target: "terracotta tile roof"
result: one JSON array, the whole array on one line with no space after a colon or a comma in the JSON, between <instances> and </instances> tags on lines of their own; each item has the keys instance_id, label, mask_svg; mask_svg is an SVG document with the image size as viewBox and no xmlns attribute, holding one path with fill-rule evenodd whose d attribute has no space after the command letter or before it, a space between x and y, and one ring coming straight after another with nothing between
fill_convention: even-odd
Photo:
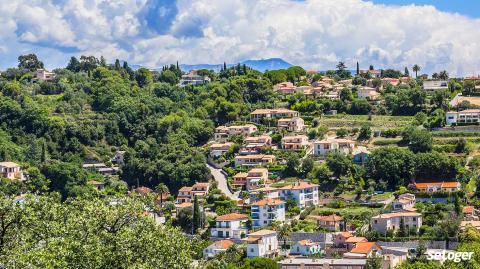
<instances>
[{"instance_id":1,"label":"terracotta tile roof","mask_svg":"<svg viewBox=\"0 0 480 269\"><path fill-rule=\"evenodd\" d=\"M147 187L139 187L134 190L134 191L140 194L147 194L153 192L153 190Z\"/></svg>"},{"instance_id":2,"label":"terracotta tile roof","mask_svg":"<svg viewBox=\"0 0 480 269\"><path fill-rule=\"evenodd\" d=\"M224 221L241 220L248 219L248 216L243 214L233 213L229 213L231 214L222 215L217 217L216 220L217 221Z\"/></svg>"},{"instance_id":3,"label":"terracotta tile roof","mask_svg":"<svg viewBox=\"0 0 480 269\"><path fill-rule=\"evenodd\" d=\"M425 189L432 186L435 186L443 188L458 188L461 186L459 182L455 182L431 182L419 183L415 183L415 187L418 189Z\"/></svg>"},{"instance_id":4,"label":"terracotta tile roof","mask_svg":"<svg viewBox=\"0 0 480 269\"><path fill-rule=\"evenodd\" d=\"M465 206L463 209L463 213L466 214L473 214L474 210L474 207L472 206Z\"/></svg>"},{"instance_id":5,"label":"terracotta tile roof","mask_svg":"<svg viewBox=\"0 0 480 269\"><path fill-rule=\"evenodd\" d=\"M193 187L189 187L185 186L181 188L180 187L179 192L191 192L192 188Z\"/></svg>"},{"instance_id":6,"label":"terracotta tile roof","mask_svg":"<svg viewBox=\"0 0 480 269\"><path fill-rule=\"evenodd\" d=\"M235 243L230 240L219 240L214 243L217 248L220 249L227 249Z\"/></svg>"},{"instance_id":7,"label":"terracotta tile roof","mask_svg":"<svg viewBox=\"0 0 480 269\"><path fill-rule=\"evenodd\" d=\"M208 187L209 185L209 183L207 182L199 182L195 183L192 187Z\"/></svg>"},{"instance_id":8,"label":"terracotta tile roof","mask_svg":"<svg viewBox=\"0 0 480 269\"><path fill-rule=\"evenodd\" d=\"M276 231L264 229L257 231L249 234L249 236L262 236L266 235L275 234L276 232Z\"/></svg>"},{"instance_id":9,"label":"terracotta tile roof","mask_svg":"<svg viewBox=\"0 0 480 269\"><path fill-rule=\"evenodd\" d=\"M318 187L320 185L309 183L310 182L301 181L299 182L285 186L279 189L286 190L298 190L310 188L314 187Z\"/></svg>"},{"instance_id":10,"label":"terracotta tile roof","mask_svg":"<svg viewBox=\"0 0 480 269\"><path fill-rule=\"evenodd\" d=\"M342 232L338 234L345 238L349 238L353 236L351 233L352 232L347 232L349 231L346 232Z\"/></svg>"},{"instance_id":11,"label":"terracotta tile roof","mask_svg":"<svg viewBox=\"0 0 480 269\"><path fill-rule=\"evenodd\" d=\"M367 238L363 237L350 237L345 240L346 243L353 243L366 242L368 241Z\"/></svg>"},{"instance_id":12,"label":"terracotta tile roof","mask_svg":"<svg viewBox=\"0 0 480 269\"><path fill-rule=\"evenodd\" d=\"M316 244L311 241L313 240L306 239L304 240L298 241L298 244L302 246L313 245L314 245Z\"/></svg>"},{"instance_id":13,"label":"terracotta tile roof","mask_svg":"<svg viewBox=\"0 0 480 269\"><path fill-rule=\"evenodd\" d=\"M393 212L395 213L390 213L382 214L372 217L372 219L384 219L398 217L418 217L423 216L419 213L413 212Z\"/></svg>"},{"instance_id":14,"label":"terracotta tile roof","mask_svg":"<svg viewBox=\"0 0 480 269\"><path fill-rule=\"evenodd\" d=\"M8 162L0 162L0 166L4 167L13 168L20 166L16 163L15 162L11 162L7 161Z\"/></svg>"},{"instance_id":15,"label":"terracotta tile roof","mask_svg":"<svg viewBox=\"0 0 480 269\"><path fill-rule=\"evenodd\" d=\"M261 200L260 200L254 203L252 203L252 205L259 206L263 206L267 205L271 206L285 204L285 202L279 199L266 198Z\"/></svg>"},{"instance_id":16,"label":"terracotta tile roof","mask_svg":"<svg viewBox=\"0 0 480 269\"><path fill-rule=\"evenodd\" d=\"M248 175L248 173L244 172L240 172L236 174L232 177L236 178L240 178L247 177Z\"/></svg>"},{"instance_id":17,"label":"terracotta tile roof","mask_svg":"<svg viewBox=\"0 0 480 269\"><path fill-rule=\"evenodd\" d=\"M322 221L327 221L332 222L332 221L336 222L337 221L343 221L344 219L344 218L335 214L331 215L323 216L311 216L317 220Z\"/></svg>"},{"instance_id":18,"label":"terracotta tile roof","mask_svg":"<svg viewBox=\"0 0 480 269\"><path fill-rule=\"evenodd\" d=\"M381 247L375 242L358 242L360 243L356 243L355 247L350 251L353 253L359 253L368 254L371 250L371 249L375 247L379 249L381 249Z\"/></svg>"},{"instance_id":19,"label":"terracotta tile roof","mask_svg":"<svg viewBox=\"0 0 480 269\"><path fill-rule=\"evenodd\" d=\"M187 202L179 204L177 204L174 206L177 208L185 208L192 207L193 205L193 203Z\"/></svg>"}]
</instances>

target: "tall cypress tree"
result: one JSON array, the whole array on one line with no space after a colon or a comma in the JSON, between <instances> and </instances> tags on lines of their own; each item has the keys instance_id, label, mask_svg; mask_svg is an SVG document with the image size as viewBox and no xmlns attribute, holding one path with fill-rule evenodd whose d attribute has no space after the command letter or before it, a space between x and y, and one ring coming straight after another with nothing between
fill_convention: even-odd
<instances>
[{"instance_id":1,"label":"tall cypress tree","mask_svg":"<svg viewBox=\"0 0 480 269\"><path fill-rule=\"evenodd\" d=\"M359 75L360 74L360 70L358 61L357 60L356 67L356 71L357 73L355 74Z\"/></svg>"},{"instance_id":2,"label":"tall cypress tree","mask_svg":"<svg viewBox=\"0 0 480 269\"><path fill-rule=\"evenodd\" d=\"M198 199L196 195L194 198L193 212L192 221L192 234L196 233L196 232L200 227L201 229L201 220L200 209L198 203Z\"/></svg>"}]
</instances>

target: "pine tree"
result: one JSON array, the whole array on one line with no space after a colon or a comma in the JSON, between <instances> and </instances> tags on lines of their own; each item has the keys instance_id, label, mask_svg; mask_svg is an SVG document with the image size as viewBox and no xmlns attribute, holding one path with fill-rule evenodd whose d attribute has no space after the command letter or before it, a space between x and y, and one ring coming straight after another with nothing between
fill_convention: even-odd
<instances>
[{"instance_id":1,"label":"pine tree","mask_svg":"<svg viewBox=\"0 0 480 269\"><path fill-rule=\"evenodd\" d=\"M224 67L223 65L224 70L227 70L227 66L225 61L224 63Z\"/></svg>"},{"instance_id":2,"label":"pine tree","mask_svg":"<svg viewBox=\"0 0 480 269\"><path fill-rule=\"evenodd\" d=\"M102 55L100 58L100 66L105 67L106 65L106 60Z\"/></svg>"},{"instance_id":3,"label":"pine tree","mask_svg":"<svg viewBox=\"0 0 480 269\"><path fill-rule=\"evenodd\" d=\"M243 64L243 67L242 65L244 75L247 75L247 68L245 64Z\"/></svg>"},{"instance_id":4,"label":"pine tree","mask_svg":"<svg viewBox=\"0 0 480 269\"><path fill-rule=\"evenodd\" d=\"M404 75L408 77L409 75L409 71L407 67L405 67Z\"/></svg>"},{"instance_id":5,"label":"pine tree","mask_svg":"<svg viewBox=\"0 0 480 269\"><path fill-rule=\"evenodd\" d=\"M374 70L374 66L372 65L370 65L369 68L369 70Z\"/></svg>"},{"instance_id":6,"label":"pine tree","mask_svg":"<svg viewBox=\"0 0 480 269\"><path fill-rule=\"evenodd\" d=\"M116 59L115 62L114 66L115 70L120 70L121 68L119 59Z\"/></svg>"}]
</instances>

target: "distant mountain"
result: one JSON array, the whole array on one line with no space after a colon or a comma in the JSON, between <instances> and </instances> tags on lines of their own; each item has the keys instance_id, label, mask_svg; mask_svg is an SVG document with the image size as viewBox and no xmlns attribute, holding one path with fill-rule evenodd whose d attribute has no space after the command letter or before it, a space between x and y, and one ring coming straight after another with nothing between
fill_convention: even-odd
<instances>
[{"instance_id":1,"label":"distant mountain","mask_svg":"<svg viewBox=\"0 0 480 269\"><path fill-rule=\"evenodd\" d=\"M271 59L250 60L246 60L239 63L244 64L249 67L256 70L263 72L266 70L272 70L285 69L294 66L280 58L269 58ZM192 70L205 69L217 71L217 72L221 70L223 64L180 64L181 71L188 72ZM237 64L227 64L228 68Z\"/></svg>"}]
</instances>

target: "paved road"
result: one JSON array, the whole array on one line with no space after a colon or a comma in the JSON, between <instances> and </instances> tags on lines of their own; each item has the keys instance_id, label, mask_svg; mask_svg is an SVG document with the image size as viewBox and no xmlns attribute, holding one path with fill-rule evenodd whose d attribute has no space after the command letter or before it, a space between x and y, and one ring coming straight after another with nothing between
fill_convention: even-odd
<instances>
[{"instance_id":1,"label":"paved road","mask_svg":"<svg viewBox=\"0 0 480 269\"><path fill-rule=\"evenodd\" d=\"M234 200L240 200L239 197L239 192L231 193L227 185L227 179L224 174L223 174L221 169L217 169L207 164L207 166L215 180L218 184L218 188L226 195L231 199Z\"/></svg>"}]
</instances>

